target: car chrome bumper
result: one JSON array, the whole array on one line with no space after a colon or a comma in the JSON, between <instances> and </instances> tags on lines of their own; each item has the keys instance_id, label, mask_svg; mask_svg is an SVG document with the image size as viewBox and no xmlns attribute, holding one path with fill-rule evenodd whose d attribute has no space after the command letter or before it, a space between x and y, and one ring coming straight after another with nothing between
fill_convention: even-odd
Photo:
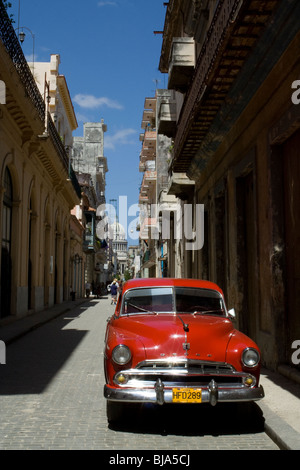
<instances>
[{"instance_id":1,"label":"car chrome bumper","mask_svg":"<svg viewBox=\"0 0 300 470\"><path fill-rule=\"evenodd\" d=\"M172 393L172 389L168 388L164 388L164 384L159 380L157 380L155 387L150 389L144 388L114 388L107 385L104 386L104 397L110 401L155 403L158 404L171 403L173 402ZM234 388L219 388L214 380L212 380L207 387L202 387L202 403L209 403L214 406L219 402L237 402L256 401L262 399L264 396L264 391L262 386L252 388L248 387Z\"/></svg>"}]
</instances>

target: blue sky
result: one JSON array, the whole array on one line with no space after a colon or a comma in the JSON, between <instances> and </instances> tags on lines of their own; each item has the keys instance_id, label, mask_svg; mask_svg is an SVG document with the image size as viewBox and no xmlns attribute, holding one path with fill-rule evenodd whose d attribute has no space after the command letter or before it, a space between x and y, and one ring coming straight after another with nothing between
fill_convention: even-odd
<instances>
[{"instance_id":1,"label":"blue sky","mask_svg":"<svg viewBox=\"0 0 300 470\"><path fill-rule=\"evenodd\" d=\"M31 30L34 35L35 53L35 62L50 61L50 54L59 54L61 61L59 70L66 78L78 122L78 128L73 135L83 136L83 122L98 122L103 118L108 128L104 138L104 153L108 161L106 200L117 199L121 196L127 196L128 207L138 203L139 187L143 176L138 170L141 145L139 138L145 97L155 96L155 88L167 88L167 77L158 70L163 35L152 32L163 30L166 8L161 0L85 0L53 0L49 2L38 0L12 0L10 12L14 14L14 28L23 26ZM32 36L28 33L22 46L25 56L30 60L33 48ZM20 11L18 15L20 1Z\"/></svg>"}]
</instances>

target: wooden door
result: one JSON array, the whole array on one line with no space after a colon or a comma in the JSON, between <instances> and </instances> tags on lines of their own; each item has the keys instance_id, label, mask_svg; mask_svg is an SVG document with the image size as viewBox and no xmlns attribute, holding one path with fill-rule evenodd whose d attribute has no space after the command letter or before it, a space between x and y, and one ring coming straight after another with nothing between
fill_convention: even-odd
<instances>
[{"instance_id":1,"label":"wooden door","mask_svg":"<svg viewBox=\"0 0 300 470\"><path fill-rule=\"evenodd\" d=\"M300 339L300 191L299 187L300 181L300 131L297 132L291 136L283 146L283 173L284 195L284 214L285 236L286 272L286 312L287 338L287 354L289 358L291 354L291 345L293 341Z\"/></svg>"}]
</instances>

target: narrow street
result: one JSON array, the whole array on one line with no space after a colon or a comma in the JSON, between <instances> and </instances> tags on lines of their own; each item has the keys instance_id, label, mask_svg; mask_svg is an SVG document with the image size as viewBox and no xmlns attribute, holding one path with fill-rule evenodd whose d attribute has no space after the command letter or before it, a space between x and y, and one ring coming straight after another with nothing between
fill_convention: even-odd
<instances>
[{"instance_id":1,"label":"narrow street","mask_svg":"<svg viewBox=\"0 0 300 470\"><path fill-rule=\"evenodd\" d=\"M109 428L106 419L106 404L103 395L104 376L103 371L103 349L106 320L114 312L109 298L92 299L19 339L7 347L7 358L6 365L0 368L0 407L1 411L0 434L0 450L62 449L111 450L164 450L176 451L209 450L272 450L278 448L264 432L262 413L258 404L242 407L216 405L216 408L200 406L195 407L175 406L142 409L138 415L130 416L117 428Z\"/></svg>"}]
</instances>

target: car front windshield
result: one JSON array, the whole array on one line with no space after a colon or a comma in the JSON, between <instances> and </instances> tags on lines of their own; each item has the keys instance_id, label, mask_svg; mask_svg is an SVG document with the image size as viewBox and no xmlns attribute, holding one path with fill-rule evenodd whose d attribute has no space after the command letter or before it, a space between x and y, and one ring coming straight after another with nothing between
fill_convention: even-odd
<instances>
[{"instance_id":1,"label":"car front windshield","mask_svg":"<svg viewBox=\"0 0 300 470\"><path fill-rule=\"evenodd\" d=\"M225 307L222 296L219 292L213 290L200 288L188 287L150 287L148 288L137 288L129 290L125 293L122 304L121 313L122 315L150 313L154 314L165 313L181 313L200 314L225 315Z\"/></svg>"}]
</instances>

